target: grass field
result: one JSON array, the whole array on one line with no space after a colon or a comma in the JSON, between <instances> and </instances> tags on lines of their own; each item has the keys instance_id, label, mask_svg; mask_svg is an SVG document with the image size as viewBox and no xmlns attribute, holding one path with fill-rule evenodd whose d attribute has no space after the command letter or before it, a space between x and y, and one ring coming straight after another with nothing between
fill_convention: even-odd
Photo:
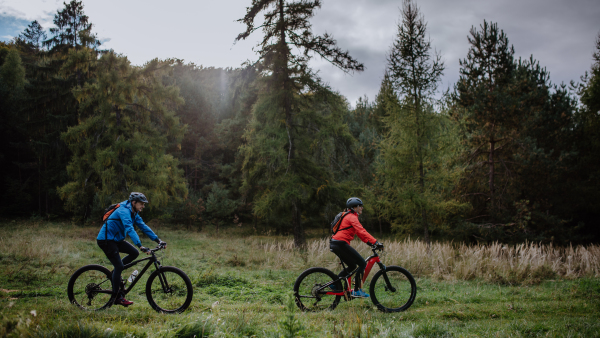
<instances>
[{"instance_id":1,"label":"grass field","mask_svg":"<svg viewBox=\"0 0 600 338\"><path fill-rule=\"evenodd\" d=\"M91 313L83 311L68 303L66 288L69 277L78 267L94 263L113 268L94 241L99 228L83 228L61 223L10 222L0 224L0 337L267 337L600 337L600 248L596 246L565 248L528 244L514 247L499 245L469 246L436 243L429 254L420 242L385 240L387 254L382 257L384 264L404 266L414 274L418 288L416 301L410 309L401 313L387 314L377 311L368 299L342 303L335 310L321 313L301 313L291 299L291 290L296 277L309 266L321 266L337 270L336 259L323 239L312 239L305 251L294 250L290 238L258 235L248 228L222 229L218 236L210 229L198 232L159 227L154 230L170 245L162 255L162 264L179 267L189 275L194 286L194 298L190 309L179 315L158 314L150 308L145 298L143 284L138 284L128 298L136 303L128 308L114 306L105 311ZM366 256L368 247L356 241L353 245ZM142 236L142 242L149 246L151 242Z\"/></svg>"}]
</instances>

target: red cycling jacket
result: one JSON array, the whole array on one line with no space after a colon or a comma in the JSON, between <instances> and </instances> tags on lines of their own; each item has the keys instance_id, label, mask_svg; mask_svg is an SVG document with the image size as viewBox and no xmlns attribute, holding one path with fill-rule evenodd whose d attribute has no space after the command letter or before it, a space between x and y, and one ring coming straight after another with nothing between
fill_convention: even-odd
<instances>
[{"instance_id":1,"label":"red cycling jacket","mask_svg":"<svg viewBox=\"0 0 600 338\"><path fill-rule=\"evenodd\" d=\"M340 230L331 238L335 240L344 241L349 244L352 239L353 241L355 234L364 242L368 244L374 244L377 240L367 232L360 223L358 219L358 215L352 210L349 214L344 217L340 225L339 229L343 229L345 230Z\"/></svg>"}]
</instances>

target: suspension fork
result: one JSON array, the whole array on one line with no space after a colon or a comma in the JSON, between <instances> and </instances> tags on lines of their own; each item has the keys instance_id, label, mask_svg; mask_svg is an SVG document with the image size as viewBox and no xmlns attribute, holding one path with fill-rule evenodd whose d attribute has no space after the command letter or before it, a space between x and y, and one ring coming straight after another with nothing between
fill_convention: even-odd
<instances>
[{"instance_id":1,"label":"suspension fork","mask_svg":"<svg viewBox=\"0 0 600 338\"><path fill-rule=\"evenodd\" d=\"M161 266L160 261L156 260L154 263L156 269L159 271L158 276L162 288L165 293L169 292L170 290L166 277L164 275L161 270Z\"/></svg>"},{"instance_id":2,"label":"suspension fork","mask_svg":"<svg viewBox=\"0 0 600 338\"><path fill-rule=\"evenodd\" d=\"M391 284L387 275L386 268L386 267L383 263L379 262L377 262L378 265L383 272L382 274L383 276L387 287L391 292L395 292L397 290Z\"/></svg>"}]
</instances>

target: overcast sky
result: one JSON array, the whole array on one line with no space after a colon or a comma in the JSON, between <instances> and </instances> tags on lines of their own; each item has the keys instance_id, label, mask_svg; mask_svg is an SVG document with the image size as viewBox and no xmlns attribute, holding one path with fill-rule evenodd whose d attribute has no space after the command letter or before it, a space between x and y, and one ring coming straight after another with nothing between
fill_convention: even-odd
<instances>
[{"instance_id":1,"label":"overcast sky","mask_svg":"<svg viewBox=\"0 0 600 338\"><path fill-rule=\"evenodd\" d=\"M446 67L440 89L445 89L455 83L459 75L459 59L465 58L469 47L467 37L471 26L479 26L485 19L496 23L504 30L518 57L527 58L531 55L549 70L552 83L575 81L591 66L596 39L600 30L600 0L422 0L416 2L428 23L428 31L434 48L442 54ZM151 59L177 57L198 65L220 67L239 67L243 61L256 59L252 49L260 37L260 31L247 41L233 44L234 39L245 27L235 21L243 17L252 0L195 1L191 0L84 0L84 9L105 48L124 54L135 64L142 64ZM349 50L352 55L366 66L365 72L347 75L323 61L316 59L311 64L319 71L322 78L354 104L358 98L365 95L372 101L378 91L386 65L386 55L396 34L402 0L323 0L323 6L312 20L314 33L320 34L327 32L332 34L341 48ZM23 31L31 21L38 20L45 29L51 28L55 12L64 7L61 0L0 0L0 39L8 40Z\"/></svg>"}]
</instances>

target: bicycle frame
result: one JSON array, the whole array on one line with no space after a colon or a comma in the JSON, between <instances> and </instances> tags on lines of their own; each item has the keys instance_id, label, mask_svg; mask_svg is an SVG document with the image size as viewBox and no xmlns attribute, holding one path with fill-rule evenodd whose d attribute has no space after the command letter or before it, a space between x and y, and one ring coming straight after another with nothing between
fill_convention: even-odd
<instances>
[{"instance_id":1,"label":"bicycle frame","mask_svg":"<svg viewBox=\"0 0 600 338\"><path fill-rule=\"evenodd\" d=\"M341 292L334 292L330 291L325 293L327 295L344 296L346 300L351 298L346 296L351 292L351 278L355 273L357 269L356 269L346 276L338 278L339 279L326 283L323 287L319 288L319 292L320 291L341 280L346 280L347 288ZM381 261L377 253L376 249L372 249L373 254L365 259L367 265L363 274L361 284L364 284L373 266L377 263L381 270L385 271L386 267ZM395 288L391 284L388 279L387 274L383 273L384 279L388 287L391 291L395 292ZM346 269L345 264L340 260L343 268Z\"/></svg>"},{"instance_id":2,"label":"bicycle frame","mask_svg":"<svg viewBox=\"0 0 600 338\"><path fill-rule=\"evenodd\" d=\"M140 278L148 269L151 265L155 266L156 270L159 270L161 266L160 262L155 255L154 251L151 251L151 256L142 259L136 260L132 262L125 265L123 271L138 264L139 263L148 260L148 262L142 270L134 280L128 287L123 289L124 294L127 294L136 284L140 279ZM161 273L159 276L163 290L167 284L165 279L164 281L164 275L163 277ZM111 293L112 295L112 290L101 290L100 293Z\"/></svg>"}]
</instances>

